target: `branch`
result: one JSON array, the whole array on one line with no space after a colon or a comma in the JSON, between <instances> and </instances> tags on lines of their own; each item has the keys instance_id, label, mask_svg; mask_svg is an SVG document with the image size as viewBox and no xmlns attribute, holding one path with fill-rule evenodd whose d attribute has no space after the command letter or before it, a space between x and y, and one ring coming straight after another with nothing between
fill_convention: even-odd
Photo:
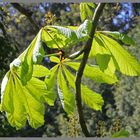
<instances>
[{"instance_id":1,"label":"branch","mask_svg":"<svg viewBox=\"0 0 140 140\"><path fill-rule=\"evenodd\" d=\"M90 137L90 133L89 133L84 119L82 107L81 98L81 80L83 73L85 67L87 62L90 51L91 50L92 42L94 36L98 21L105 5L105 3L99 3L95 11L92 21L92 26L90 34L90 38L88 39L86 43L83 57L80 64L79 68L77 72L75 84L76 88L76 103L78 111L80 124L83 132L86 137Z\"/></svg>"},{"instance_id":2,"label":"branch","mask_svg":"<svg viewBox=\"0 0 140 140\"><path fill-rule=\"evenodd\" d=\"M31 11L28 10L30 9L26 9L23 7L18 3L11 3L11 5L21 13L27 17L32 25L35 31L38 32L39 31L39 27L32 18L32 16L33 12Z\"/></svg>"}]
</instances>

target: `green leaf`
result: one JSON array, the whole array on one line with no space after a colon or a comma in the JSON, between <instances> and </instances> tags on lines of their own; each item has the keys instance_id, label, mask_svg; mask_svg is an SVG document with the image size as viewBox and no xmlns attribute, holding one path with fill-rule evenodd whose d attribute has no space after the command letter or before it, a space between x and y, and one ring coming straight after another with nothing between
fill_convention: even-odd
<instances>
[{"instance_id":1,"label":"green leaf","mask_svg":"<svg viewBox=\"0 0 140 140\"><path fill-rule=\"evenodd\" d=\"M48 46L48 47L53 48L53 44L57 45L54 47L59 48L69 48L74 46L72 45L79 43L79 42L87 40L89 37L89 35L88 35L91 28L91 21L87 20L85 20L85 22L81 24L78 28L76 27L77 28L76 30L74 26L73 29L71 25L71 27L66 26L68 27L56 26L47 26L46 25L45 30L50 30L48 31L50 32L46 31L48 33L43 32L42 35L45 42ZM49 41L46 37L49 36L49 39L51 35L52 37ZM51 40L52 42L52 44L48 44ZM49 33L49 35L46 34ZM62 44L59 44L60 43Z\"/></svg>"},{"instance_id":2,"label":"green leaf","mask_svg":"<svg viewBox=\"0 0 140 140\"><path fill-rule=\"evenodd\" d=\"M82 89L82 95L81 93L83 102L91 108L95 110L102 110L102 107L104 102L102 96L98 93L95 92L91 90L86 86L82 85L81 89L82 87L81 91Z\"/></svg>"},{"instance_id":3,"label":"green leaf","mask_svg":"<svg viewBox=\"0 0 140 140\"><path fill-rule=\"evenodd\" d=\"M116 70L112 57L109 55L105 54L99 55L101 54L97 54L96 57L97 64L98 64L101 70L102 71L106 74L111 76L113 79L117 79L116 75L115 74L115 70Z\"/></svg>"},{"instance_id":4,"label":"green leaf","mask_svg":"<svg viewBox=\"0 0 140 140\"><path fill-rule=\"evenodd\" d=\"M86 67L85 67L83 75L90 78L95 81L98 82L112 84L118 81L117 80L117 79L110 76L104 73L100 70L98 66L94 65L86 65ZM76 62L69 62L69 61L65 63L67 65L76 70L78 70L78 69L80 65L80 63Z\"/></svg>"},{"instance_id":5,"label":"green leaf","mask_svg":"<svg viewBox=\"0 0 140 140\"><path fill-rule=\"evenodd\" d=\"M87 87L85 85L81 84L81 94L82 100L86 105L95 110L101 110L103 103L103 99L101 95L91 90ZM67 79L69 83L69 84L75 91L75 85L73 81L75 81L75 76L71 73L65 68L63 68Z\"/></svg>"},{"instance_id":6,"label":"green leaf","mask_svg":"<svg viewBox=\"0 0 140 140\"><path fill-rule=\"evenodd\" d=\"M2 78L1 89L1 94L3 97L3 95L6 91L7 84L8 86L10 72L8 71L5 75L3 79ZM8 91L9 91L9 90L8 89Z\"/></svg>"},{"instance_id":7,"label":"green leaf","mask_svg":"<svg viewBox=\"0 0 140 140\"><path fill-rule=\"evenodd\" d=\"M116 68L124 74L131 76L136 76L140 74L140 65L138 61L126 50L122 47L121 47L119 43L112 39L102 34L100 34L100 41L101 39L104 44L104 47L108 50L109 50L111 54L111 58L112 57Z\"/></svg>"},{"instance_id":8,"label":"green leaf","mask_svg":"<svg viewBox=\"0 0 140 140\"><path fill-rule=\"evenodd\" d=\"M68 87L65 79L62 72L62 68L59 68L59 70L57 80L57 84L58 94L60 98L61 102L62 105L64 109L67 113L68 114L72 114L74 112L75 106L75 97L74 93L71 92Z\"/></svg>"},{"instance_id":9,"label":"green leaf","mask_svg":"<svg viewBox=\"0 0 140 140\"><path fill-rule=\"evenodd\" d=\"M32 76L35 77L44 77L49 75L50 73L49 69L48 69L45 67L41 65L33 65L33 72Z\"/></svg>"},{"instance_id":10,"label":"green leaf","mask_svg":"<svg viewBox=\"0 0 140 140\"><path fill-rule=\"evenodd\" d=\"M26 87L30 93L34 94L34 97L38 100L43 103L43 102L47 102L50 106L53 106L54 105L55 97L56 97L55 95L50 93L51 92L48 92L47 88L48 90L48 88L45 83L45 82L33 77L28 83L26 86Z\"/></svg>"},{"instance_id":11,"label":"green leaf","mask_svg":"<svg viewBox=\"0 0 140 140\"><path fill-rule=\"evenodd\" d=\"M9 96L12 96L13 92L12 88L13 89L12 87L11 89L12 81L12 80L10 72L7 72L2 81L1 88L1 111L7 110L5 111L10 112L14 111L13 110L13 108L12 108L10 99L11 97Z\"/></svg>"},{"instance_id":12,"label":"green leaf","mask_svg":"<svg viewBox=\"0 0 140 140\"><path fill-rule=\"evenodd\" d=\"M95 36L93 40L92 45L91 51L89 57L92 58L98 54L103 55L107 54L105 55L111 55L110 51L109 50L105 48L103 43L99 38L97 34L95 34Z\"/></svg>"},{"instance_id":13,"label":"green leaf","mask_svg":"<svg viewBox=\"0 0 140 140\"><path fill-rule=\"evenodd\" d=\"M16 91L17 87L15 86L14 85L13 77L11 73L9 73L9 76L8 83L7 83L5 91L2 93L1 108L2 111L6 111L7 113L8 120L11 125L12 126L17 128L18 129L19 129L25 126L26 121L25 117L26 118L25 110L23 104L20 108L19 106L19 102L22 101L20 97L18 92ZM13 103L13 98L14 100L16 97L16 99Z\"/></svg>"},{"instance_id":14,"label":"green leaf","mask_svg":"<svg viewBox=\"0 0 140 140\"><path fill-rule=\"evenodd\" d=\"M85 3L80 3L80 16L82 21L85 21L83 20L90 18L88 19L92 19L93 15L93 10L95 7L94 3L87 3L83 2Z\"/></svg>"},{"instance_id":15,"label":"green leaf","mask_svg":"<svg viewBox=\"0 0 140 140\"><path fill-rule=\"evenodd\" d=\"M95 8L96 5L92 2L87 3L88 5L89 6L93 8Z\"/></svg>"},{"instance_id":16,"label":"green leaf","mask_svg":"<svg viewBox=\"0 0 140 140\"><path fill-rule=\"evenodd\" d=\"M97 35L96 34L94 40L93 38L92 46L91 50L90 55L89 57L91 58L96 57L96 61L99 66L101 70L102 71L106 74L109 75L115 79L117 79L115 73L116 69L112 56L111 58L111 54L109 50L105 48L103 42L99 39Z\"/></svg>"},{"instance_id":17,"label":"green leaf","mask_svg":"<svg viewBox=\"0 0 140 140\"><path fill-rule=\"evenodd\" d=\"M27 80L28 81L31 79L33 71L33 63L38 63L38 60L43 57L44 54L43 49L41 43L41 37L42 29L41 29L38 34L34 39L27 49L22 54L19 58L21 59L21 68L20 77L23 85L26 85L27 84Z\"/></svg>"},{"instance_id":18,"label":"green leaf","mask_svg":"<svg viewBox=\"0 0 140 140\"><path fill-rule=\"evenodd\" d=\"M23 98L19 91L20 90L17 84L16 85L16 81L15 76L13 80L12 78L12 74L10 78L11 84L12 85L8 85L11 90L7 93L7 96L4 92L5 96L5 98L2 103L5 103L6 104L8 104L7 99L9 99L10 100L11 110L9 113L4 106L3 105L3 104L2 105L2 106L7 113L7 117L8 121L11 125L11 126L16 127L17 130L20 129L25 126L27 118L27 115L26 110L24 104L22 104L23 102Z\"/></svg>"},{"instance_id":19,"label":"green leaf","mask_svg":"<svg viewBox=\"0 0 140 140\"><path fill-rule=\"evenodd\" d=\"M19 79L16 77L15 81L16 87L17 85L16 92L20 98L21 100L18 101L17 102L18 105L19 103L19 107L18 111L22 106L24 106L26 111L25 113L27 113L29 117L29 123L33 128L37 128L43 125L44 123L44 106L42 102L40 94L38 94L40 90L36 87L37 92L33 92L33 88L31 88L32 83L28 83L24 88L22 85ZM13 100L10 101L14 102L18 99L16 99L16 96ZM35 83L36 86L41 84L39 81L36 85ZM22 100L21 104L20 102ZM29 89L30 86L30 91ZM24 113L23 111L22 113Z\"/></svg>"},{"instance_id":20,"label":"green leaf","mask_svg":"<svg viewBox=\"0 0 140 140\"><path fill-rule=\"evenodd\" d=\"M66 27L60 26L50 26L50 28L53 28L57 30L60 34L65 35L63 36L69 38L67 39L72 39L73 40L77 37L74 30L71 29Z\"/></svg>"},{"instance_id":21,"label":"green leaf","mask_svg":"<svg viewBox=\"0 0 140 140\"><path fill-rule=\"evenodd\" d=\"M80 3L80 16L82 21L84 21L86 18L85 5L85 3Z\"/></svg>"},{"instance_id":22,"label":"green leaf","mask_svg":"<svg viewBox=\"0 0 140 140\"><path fill-rule=\"evenodd\" d=\"M103 33L111 36L116 39L121 40L124 44L129 45L135 45L135 41L130 37L123 33L122 33L115 31L114 32L110 31L103 31L100 33Z\"/></svg>"},{"instance_id":23,"label":"green leaf","mask_svg":"<svg viewBox=\"0 0 140 140\"><path fill-rule=\"evenodd\" d=\"M50 57L50 61L56 63L60 63L60 59L58 57L52 56Z\"/></svg>"},{"instance_id":24,"label":"green leaf","mask_svg":"<svg viewBox=\"0 0 140 140\"><path fill-rule=\"evenodd\" d=\"M130 136L129 132L125 130L120 130L120 131L113 134L112 137L115 138L126 138Z\"/></svg>"},{"instance_id":25,"label":"green leaf","mask_svg":"<svg viewBox=\"0 0 140 140\"><path fill-rule=\"evenodd\" d=\"M25 86L23 86L20 79L19 78L18 72L15 71L12 73L9 71L7 75L4 78L2 84L4 86L1 91L2 95L1 106L1 110L6 112L7 114L8 120L11 125L17 129L19 129L25 126L27 118L29 122L29 123L33 128L37 128L43 125L44 123L44 110L45 112L44 104L46 101L49 105L53 105L54 103L54 98L47 90L47 88L45 82L33 77L31 78Z\"/></svg>"},{"instance_id":26,"label":"green leaf","mask_svg":"<svg viewBox=\"0 0 140 140\"><path fill-rule=\"evenodd\" d=\"M62 34L58 33L58 31L50 26L46 26L46 28L45 26L42 32L42 41L45 42L46 45L50 48L59 48L59 49L64 47L65 46L64 42L65 44L66 36L65 38Z\"/></svg>"},{"instance_id":27,"label":"green leaf","mask_svg":"<svg viewBox=\"0 0 140 140\"><path fill-rule=\"evenodd\" d=\"M55 101L56 97L55 88L54 89L56 81L57 77L57 75L58 65L55 65L50 71L50 75L49 76L45 78L45 82L47 87L47 91L53 100Z\"/></svg>"}]
</instances>

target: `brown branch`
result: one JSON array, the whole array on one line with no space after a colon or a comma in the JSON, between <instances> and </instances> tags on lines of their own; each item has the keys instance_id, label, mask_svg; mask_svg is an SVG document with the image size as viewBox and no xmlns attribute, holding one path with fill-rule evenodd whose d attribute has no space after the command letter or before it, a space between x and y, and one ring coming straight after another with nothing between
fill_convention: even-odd
<instances>
[{"instance_id":1,"label":"brown branch","mask_svg":"<svg viewBox=\"0 0 140 140\"><path fill-rule=\"evenodd\" d=\"M39 31L39 27L32 18L32 16L33 12L28 9L27 9L23 7L18 3L11 3L11 5L21 13L27 17L32 25L32 26L36 33Z\"/></svg>"},{"instance_id":2,"label":"brown branch","mask_svg":"<svg viewBox=\"0 0 140 140\"><path fill-rule=\"evenodd\" d=\"M84 69L86 65L90 51L91 50L92 42L94 36L98 21L105 5L105 3L99 3L94 13L94 15L92 21L92 26L90 34L90 38L88 39L86 43L83 57L80 64L79 68L77 72L75 84L76 88L76 103L78 111L79 117L79 121L83 132L86 137L90 137L90 134L88 130L84 119L82 107L81 98L81 81Z\"/></svg>"}]
</instances>

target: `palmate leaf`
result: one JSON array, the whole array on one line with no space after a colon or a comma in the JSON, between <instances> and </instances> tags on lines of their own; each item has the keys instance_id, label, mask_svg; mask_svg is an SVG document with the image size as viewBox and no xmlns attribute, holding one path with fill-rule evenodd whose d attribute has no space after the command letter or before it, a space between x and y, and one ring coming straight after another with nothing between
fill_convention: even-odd
<instances>
[{"instance_id":1,"label":"palmate leaf","mask_svg":"<svg viewBox=\"0 0 140 140\"><path fill-rule=\"evenodd\" d=\"M79 42L87 40L89 37L89 35L88 34L91 28L91 21L87 20L86 19L84 23L83 23L78 27L73 26L72 28L72 26L68 27L70 26L65 27L59 26L48 26L44 27L44 30L42 34L42 40L49 46L47 47L54 48L69 48L73 46L75 44L79 43Z\"/></svg>"},{"instance_id":2,"label":"palmate leaf","mask_svg":"<svg viewBox=\"0 0 140 140\"><path fill-rule=\"evenodd\" d=\"M103 103L104 103L103 99L101 95L91 90L86 86L82 84L81 85L81 94L82 100L86 105L95 110L101 110L102 108ZM65 74L70 86L75 90L75 86L74 82L75 80L75 76L64 67L63 68L63 69L65 73Z\"/></svg>"},{"instance_id":3,"label":"palmate leaf","mask_svg":"<svg viewBox=\"0 0 140 140\"><path fill-rule=\"evenodd\" d=\"M74 75L68 71L66 67L65 66L66 62L65 61L69 60L68 59L61 61L58 63L58 58L53 56L53 59L56 63L56 59L58 64L54 66L52 69L53 72L50 75L50 77L46 77L45 81L48 88L48 92L52 92L53 89L54 91L54 83L57 82L57 83L58 94L61 102L62 106L64 109L68 114L72 114L74 110L75 106L75 100L74 93L75 87L74 80ZM91 90L87 87L84 85L82 85L82 96L83 102L93 109L97 110L101 110L103 103L103 99L101 95ZM57 81L56 80L56 75L57 77ZM64 72L64 73L62 72L63 70ZM65 78L66 76L66 80Z\"/></svg>"},{"instance_id":4,"label":"palmate leaf","mask_svg":"<svg viewBox=\"0 0 140 140\"><path fill-rule=\"evenodd\" d=\"M85 67L83 75L90 78L95 81L98 82L112 84L117 82L117 78L113 77L111 77L111 76L104 73L103 73L97 65L86 65L86 67ZM80 65L80 63L76 62L71 62L67 61L66 63L65 61L65 64L76 70L78 70L78 69Z\"/></svg>"},{"instance_id":5,"label":"palmate leaf","mask_svg":"<svg viewBox=\"0 0 140 140\"><path fill-rule=\"evenodd\" d=\"M129 45L135 45L135 41L130 37L123 33L122 33L115 31L111 32L113 31L101 31L101 33L112 36L114 38L118 40L121 40L124 44Z\"/></svg>"},{"instance_id":6,"label":"palmate leaf","mask_svg":"<svg viewBox=\"0 0 140 140\"><path fill-rule=\"evenodd\" d=\"M20 76L18 69L20 69L20 67L17 69L12 69L12 71L10 70L5 76L2 82L3 89L2 87L1 92L2 95L1 100L1 111L5 111L7 114L8 120L11 125L12 126L17 128L18 129L19 129L25 126L27 120L28 118L29 123L33 128L37 128L43 125L44 123L44 104L46 101L49 105L53 105L54 103L55 98L48 92L47 91L47 87L44 81L42 81L36 78L37 77L43 77L47 75L46 72L48 72L48 69L46 69L45 71L45 67L36 65L35 68L36 71L39 67L40 68L44 69L44 74L43 72L38 74L35 72L34 77L31 78L26 85L23 86L21 81Z\"/></svg>"},{"instance_id":7,"label":"palmate leaf","mask_svg":"<svg viewBox=\"0 0 140 140\"><path fill-rule=\"evenodd\" d=\"M98 37L102 42L103 43L106 50L109 50L115 66L121 73L131 76L136 76L140 74L140 63L129 53L128 52L128 51L121 47L119 43L112 39L102 34L101 33Z\"/></svg>"},{"instance_id":8,"label":"palmate leaf","mask_svg":"<svg viewBox=\"0 0 140 140\"><path fill-rule=\"evenodd\" d=\"M57 89L60 100L63 108L67 114L72 114L74 111L75 105L74 94L72 93L71 92L68 87L66 83L65 79L62 73L62 69L58 67L61 65L58 64L56 65L51 69L51 73L49 77L46 77L45 82L46 83L48 92L52 95L55 93L54 86L56 82L57 84Z\"/></svg>"}]
</instances>

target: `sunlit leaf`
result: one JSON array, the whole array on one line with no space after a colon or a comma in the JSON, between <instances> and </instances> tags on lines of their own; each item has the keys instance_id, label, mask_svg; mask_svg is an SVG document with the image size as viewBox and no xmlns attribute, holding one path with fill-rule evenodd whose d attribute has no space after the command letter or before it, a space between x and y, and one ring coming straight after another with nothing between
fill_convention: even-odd
<instances>
[{"instance_id":1,"label":"sunlit leaf","mask_svg":"<svg viewBox=\"0 0 140 140\"><path fill-rule=\"evenodd\" d=\"M112 84L118 81L117 80L117 79L110 76L104 73L100 70L98 66L94 65L86 65L85 70L84 68L84 73L83 74L87 77L88 77L97 82L105 83ZM65 64L76 70L78 70L79 66L80 66L80 63L76 62L66 62Z\"/></svg>"},{"instance_id":2,"label":"sunlit leaf","mask_svg":"<svg viewBox=\"0 0 140 140\"><path fill-rule=\"evenodd\" d=\"M103 103L103 99L101 95L91 90L86 86L82 84L81 85L81 94L82 100L86 105L95 110L101 110ZM75 90L75 85L73 81L75 81L75 78L73 74L69 72L65 67L64 70L65 74L70 86Z\"/></svg>"},{"instance_id":3,"label":"sunlit leaf","mask_svg":"<svg viewBox=\"0 0 140 140\"><path fill-rule=\"evenodd\" d=\"M61 102L64 109L68 114L72 114L74 112L75 106L75 97L74 93L72 93L68 87L62 72L62 68L61 68L58 73L57 80L58 83L57 84L58 91Z\"/></svg>"},{"instance_id":4,"label":"sunlit leaf","mask_svg":"<svg viewBox=\"0 0 140 140\"><path fill-rule=\"evenodd\" d=\"M102 71L106 74L111 76L112 77L116 79L115 73L116 69L112 56L109 50L105 48L104 44L103 43L98 37L99 36L95 36L95 37L92 43L92 47L91 49L90 56L88 57L93 58L95 57L96 59L96 61L99 66L101 70Z\"/></svg>"},{"instance_id":5,"label":"sunlit leaf","mask_svg":"<svg viewBox=\"0 0 140 140\"><path fill-rule=\"evenodd\" d=\"M49 75L50 73L49 69L48 69L45 67L41 65L33 65L33 72L32 76L35 77L44 77Z\"/></svg>"},{"instance_id":6,"label":"sunlit leaf","mask_svg":"<svg viewBox=\"0 0 140 140\"><path fill-rule=\"evenodd\" d=\"M52 56L50 57L50 61L56 63L60 63L60 59L58 57Z\"/></svg>"},{"instance_id":7,"label":"sunlit leaf","mask_svg":"<svg viewBox=\"0 0 140 140\"><path fill-rule=\"evenodd\" d=\"M33 71L33 63L38 63L43 56L44 55L44 51L41 45L41 37L42 29L41 29L38 34L34 39L27 49L22 54L19 58L21 59L21 66L22 64L21 69L20 75L23 86L24 85L28 84L27 83L27 81L29 81L31 79Z\"/></svg>"},{"instance_id":8,"label":"sunlit leaf","mask_svg":"<svg viewBox=\"0 0 140 140\"><path fill-rule=\"evenodd\" d=\"M82 92L82 98L83 102L91 108L95 110L102 110L102 107L104 102L102 96L98 93L97 93L92 90L91 90L86 86L82 85L82 90L81 88Z\"/></svg>"},{"instance_id":9,"label":"sunlit leaf","mask_svg":"<svg viewBox=\"0 0 140 140\"><path fill-rule=\"evenodd\" d=\"M111 54L115 65L117 69L123 73L124 74L131 76L136 76L140 74L140 63L126 50L122 47L121 47L119 43L112 39L102 34L100 34L100 38L104 44L104 47L109 50Z\"/></svg>"},{"instance_id":10,"label":"sunlit leaf","mask_svg":"<svg viewBox=\"0 0 140 140\"><path fill-rule=\"evenodd\" d=\"M18 129L19 129L25 126L27 118L29 122L29 123L33 128L37 128L43 125L44 123L44 104L46 101L49 105L53 105L54 103L54 96L52 99L52 95L47 91L47 88L45 82L33 77L31 78L25 86L23 86L21 81L19 78L19 76L18 71L13 71L11 74L10 70L4 78L2 84L4 88L1 91L2 95L1 106L1 110L6 112L7 114L8 120L10 124Z\"/></svg>"},{"instance_id":11,"label":"sunlit leaf","mask_svg":"<svg viewBox=\"0 0 140 140\"><path fill-rule=\"evenodd\" d=\"M42 34L42 40L49 46L47 47L54 48L69 48L73 46L75 44L79 43L79 42L87 40L89 37L89 35L88 35L91 28L91 21L87 20L85 20L80 26L75 28L74 26L73 29L71 25L71 27L67 26L68 27L56 26L47 26L43 29L45 29Z\"/></svg>"},{"instance_id":12,"label":"sunlit leaf","mask_svg":"<svg viewBox=\"0 0 140 140\"><path fill-rule=\"evenodd\" d=\"M54 66L50 71L50 75L49 76L45 78L45 82L47 87L47 91L49 94L49 95L53 100L54 102L56 98L55 86L56 84L57 75L58 65ZM53 103L52 104L53 106Z\"/></svg>"},{"instance_id":13,"label":"sunlit leaf","mask_svg":"<svg viewBox=\"0 0 140 140\"><path fill-rule=\"evenodd\" d=\"M135 45L135 41L130 37L123 33L122 33L115 31L114 32L110 31L103 31L100 33L103 33L111 36L116 39L121 40L124 44L129 45Z\"/></svg>"}]
</instances>

